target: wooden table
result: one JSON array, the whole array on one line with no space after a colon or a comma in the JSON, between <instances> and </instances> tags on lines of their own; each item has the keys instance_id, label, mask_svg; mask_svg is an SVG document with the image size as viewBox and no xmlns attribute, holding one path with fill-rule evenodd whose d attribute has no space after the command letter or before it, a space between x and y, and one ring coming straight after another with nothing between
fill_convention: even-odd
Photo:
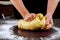
<instances>
[{"instance_id":1,"label":"wooden table","mask_svg":"<svg viewBox=\"0 0 60 40\"><path fill-rule=\"evenodd\" d=\"M54 19L54 25L51 29L46 31L42 30L28 31L30 30L21 30L17 28L18 20L14 19L6 20L1 19L0 22L0 39L7 40L48 40L48 39L52 40L50 39L55 40L60 40L60 19Z\"/></svg>"}]
</instances>

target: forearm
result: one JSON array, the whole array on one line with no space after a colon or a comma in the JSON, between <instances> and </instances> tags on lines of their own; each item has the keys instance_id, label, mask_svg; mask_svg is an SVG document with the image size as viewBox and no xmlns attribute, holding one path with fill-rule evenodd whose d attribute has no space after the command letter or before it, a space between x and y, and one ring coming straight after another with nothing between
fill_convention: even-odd
<instances>
[{"instance_id":1,"label":"forearm","mask_svg":"<svg viewBox=\"0 0 60 40\"><path fill-rule=\"evenodd\" d=\"M48 0L47 11L47 15L50 14L48 15L53 15L54 12L56 8L59 1L60 0Z\"/></svg>"},{"instance_id":2,"label":"forearm","mask_svg":"<svg viewBox=\"0 0 60 40\"><path fill-rule=\"evenodd\" d=\"M10 0L11 2L15 7L22 16L24 18L26 14L28 14L29 13L27 9L25 7L22 1L23 0Z\"/></svg>"}]
</instances>

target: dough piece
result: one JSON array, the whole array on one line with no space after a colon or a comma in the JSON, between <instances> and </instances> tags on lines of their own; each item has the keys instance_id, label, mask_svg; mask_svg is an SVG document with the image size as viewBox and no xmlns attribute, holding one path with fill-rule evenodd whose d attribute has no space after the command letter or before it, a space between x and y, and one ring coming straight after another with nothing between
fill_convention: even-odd
<instances>
[{"instance_id":1,"label":"dough piece","mask_svg":"<svg viewBox=\"0 0 60 40\"><path fill-rule=\"evenodd\" d=\"M38 30L39 28L42 29L46 28L46 18L42 15L44 14L38 13L40 14L37 14L36 18L33 20L28 22L22 19L20 19L18 23L18 27L19 29L32 30Z\"/></svg>"}]
</instances>

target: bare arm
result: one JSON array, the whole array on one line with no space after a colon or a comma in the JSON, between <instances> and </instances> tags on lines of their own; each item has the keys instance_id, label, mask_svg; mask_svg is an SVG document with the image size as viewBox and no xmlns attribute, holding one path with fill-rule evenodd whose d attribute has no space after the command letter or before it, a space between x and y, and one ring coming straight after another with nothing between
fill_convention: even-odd
<instances>
[{"instance_id":1,"label":"bare arm","mask_svg":"<svg viewBox=\"0 0 60 40\"><path fill-rule=\"evenodd\" d=\"M28 10L26 9L22 1L23 0L10 0L11 2L19 12L22 16L24 19L25 15L29 14Z\"/></svg>"},{"instance_id":2,"label":"bare arm","mask_svg":"<svg viewBox=\"0 0 60 40\"><path fill-rule=\"evenodd\" d=\"M53 15L54 12L56 8L59 1L60 0L48 0L47 11L47 15Z\"/></svg>"},{"instance_id":3,"label":"bare arm","mask_svg":"<svg viewBox=\"0 0 60 40\"><path fill-rule=\"evenodd\" d=\"M60 0L48 0L47 11L46 16L45 14L46 20L47 29L51 28L53 25L53 18L52 17L56 8L59 1Z\"/></svg>"}]
</instances>

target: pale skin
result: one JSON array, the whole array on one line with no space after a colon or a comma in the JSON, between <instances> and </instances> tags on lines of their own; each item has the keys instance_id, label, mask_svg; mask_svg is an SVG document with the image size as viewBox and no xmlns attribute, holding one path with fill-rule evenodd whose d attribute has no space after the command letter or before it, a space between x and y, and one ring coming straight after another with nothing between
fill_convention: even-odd
<instances>
[{"instance_id":1,"label":"pale skin","mask_svg":"<svg viewBox=\"0 0 60 40\"><path fill-rule=\"evenodd\" d=\"M22 16L24 19L25 20L29 21L33 20L36 16L36 14L34 13L30 13L26 8L24 5L23 1L21 0L10 0L11 2L19 12ZM46 21L46 25L49 26L48 29L52 27L53 23L53 18L52 17L56 8L59 1L60 0L48 0L47 11L46 15L45 16L47 20Z\"/></svg>"}]
</instances>

